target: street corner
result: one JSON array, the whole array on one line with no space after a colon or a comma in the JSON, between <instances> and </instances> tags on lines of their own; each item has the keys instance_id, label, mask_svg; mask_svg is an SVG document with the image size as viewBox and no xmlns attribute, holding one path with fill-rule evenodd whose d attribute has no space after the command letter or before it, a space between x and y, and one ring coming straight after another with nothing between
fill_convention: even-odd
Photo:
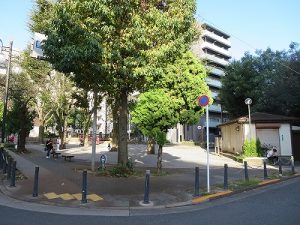
<instances>
[{"instance_id":1,"label":"street corner","mask_svg":"<svg viewBox=\"0 0 300 225\"><path fill-rule=\"evenodd\" d=\"M232 191L228 190L229 191L224 191L210 194L202 196L194 197L192 200L192 204L194 205L199 204L203 202L209 201L215 199L227 196L231 194L232 193L233 193Z\"/></svg>"}]
</instances>

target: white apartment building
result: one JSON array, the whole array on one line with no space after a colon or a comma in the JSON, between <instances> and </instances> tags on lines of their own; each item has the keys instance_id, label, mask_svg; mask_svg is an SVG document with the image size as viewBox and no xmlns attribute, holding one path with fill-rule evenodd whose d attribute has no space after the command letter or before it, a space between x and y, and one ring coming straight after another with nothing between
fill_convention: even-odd
<instances>
[{"instance_id":1,"label":"white apartment building","mask_svg":"<svg viewBox=\"0 0 300 225\"><path fill-rule=\"evenodd\" d=\"M211 91L214 102L213 104L209 106L209 124L210 142L214 142L214 137L218 132L216 126L226 120L226 114L223 113L219 98L218 97L221 86L221 79L224 74L224 70L229 63L231 57L229 51L231 44L229 38L231 36L207 23L201 24L202 30L200 39L193 44L191 48L192 52L201 59L203 60L208 70L208 75L206 79L208 85ZM172 142L180 142L184 140L188 141L191 140L197 142L206 142L206 118L205 115L200 118L198 123L194 125L177 125L177 129L171 129L168 135L168 140Z\"/></svg>"}]
</instances>

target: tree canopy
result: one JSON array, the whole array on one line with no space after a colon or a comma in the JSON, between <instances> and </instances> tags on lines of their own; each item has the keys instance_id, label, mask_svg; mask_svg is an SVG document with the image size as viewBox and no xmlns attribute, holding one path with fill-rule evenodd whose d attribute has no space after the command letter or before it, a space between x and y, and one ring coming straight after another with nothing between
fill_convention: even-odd
<instances>
[{"instance_id":1,"label":"tree canopy","mask_svg":"<svg viewBox=\"0 0 300 225\"><path fill-rule=\"evenodd\" d=\"M300 50L297 44L293 43L288 51L273 51L270 49L263 51L257 51L255 56L247 53L239 60L231 63L226 70L226 74L222 80L222 88L220 92L220 97L222 105L231 117L235 117L247 114L247 108L245 105L244 100L249 97L253 100L251 107L251 112L264 112L289 116L300 117Z\"/></svg>"},{"instance_id":2,"label":"tree canopy","mask_svg":"<svg viewBox=\"0 0 300 225\"><path fill-rule=\"evenodd\" d=\"M78 86L83 88L101 91L113 96L118 107L119 123L119 140L118 163L126 163L128 159L127 140L127 129L128 95L136 90L141 91L147 87L147 77L154 77L159 75L165 66L181 56L187 50L197 34L194 15L196 7L195 0L175 0L169 3L165 11L157 7L157 1L151 0L144 4L139 0L114 0L110 1L92 0L63 0L47 6L49 10L45 13L44 7L38 7L31 19L37 23L37 19L44 15L49 15L44 25L37 28L39 32L46 34L48 38L44 45L44 51L47 59L58 70L69 74ZM40 0L36 3L41 5Z\"/></svg>"}]
</instances>

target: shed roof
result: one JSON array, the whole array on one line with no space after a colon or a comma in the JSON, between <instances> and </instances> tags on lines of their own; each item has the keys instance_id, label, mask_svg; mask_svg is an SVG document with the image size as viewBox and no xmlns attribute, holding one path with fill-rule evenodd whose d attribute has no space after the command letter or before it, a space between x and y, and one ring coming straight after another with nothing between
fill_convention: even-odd
<instances>
[{"instance_id":1,"label":"shed roof","mask_svg":"<svg viewBox=\"0 0 300 225\"><path fill-rule=\"evenodd\" d=\"M259 112L256 112L251 114L251 122L254 123L288 123L298 125L300 125L300 118L293 117L289 117L285 116L272 114ZM248 123L249 121L249 116L247 115L248 116L243 116L227 122L219 125L219 126L230 125L228 124L239 123Z\"/></svg>"}]
</instances>

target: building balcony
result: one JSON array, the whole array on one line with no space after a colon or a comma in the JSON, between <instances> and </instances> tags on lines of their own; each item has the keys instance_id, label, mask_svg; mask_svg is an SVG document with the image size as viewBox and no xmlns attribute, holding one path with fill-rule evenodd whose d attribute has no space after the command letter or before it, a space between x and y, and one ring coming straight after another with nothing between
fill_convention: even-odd
<instances>
[{"instance_id":1,"label":"building balcony","mask_svg":"<svg viewBox=\"0 0 300 225\"><path fill-rule=\"evenodd\" d=\"M220 54L229 59L230 57L231 59L231 57L228 50L220 47L209 42L204 42L201 44L201 48L204 49L209 49L219 54Z\"/></svg>"},{"instance_id":2,"label":"building balcony","mask_svg":"<svg viewBox=\"0 0 300 225\"><path fill-rule=\"evenodd\" d=\"M204 59L205 59L212 62L220 65L225 67L229 65L229 61L225 60L221 58L219 58L213 55L208 54L204 54Z\"/></svg>"},{"instance_id":3,"label":"building balcony","mask_svg":"<svg viewBox=\"0 0 300 225\"><path fill-rule=\"evenodd\" d=\"M223 44L229 48L231 47L231 42L227 39L224 38L224 37L216 35L216 34L207 30L204 30L201 35L201 36L205 37L206 36L211 38Z\"/></svg>"},{"instance_id":4,"label":"building balcony","mask_svg":"<svg viewBox=\"0 0 300 225\"><path fill-rule=\"evenodd\" d=\"M221 105L219 104L213 104L209 106L209 111L211 111L221 113Z\"/></svg>"},{"instance_id":5,"label":"building balcony","mask_svg":"<svg viewBox=\"0 0 300 225\"><path fill-rule=\"evenodd\" d=\"M225 75L224 71L223 70L208 66L207 69L209 74L210 74L221 77Z\"/></svg>"},{"instance_id":6,"label":"building balcony","mask_svg":"<svg viewBox=\"0 0 300 225\"><path fill-rule=\"evenodd\" d=\"M214 79L210 77L207 77L206 80L207 84L210 86L218 88L221 88L222 85L220 80Z\"/></svg>"}]
</instances>

